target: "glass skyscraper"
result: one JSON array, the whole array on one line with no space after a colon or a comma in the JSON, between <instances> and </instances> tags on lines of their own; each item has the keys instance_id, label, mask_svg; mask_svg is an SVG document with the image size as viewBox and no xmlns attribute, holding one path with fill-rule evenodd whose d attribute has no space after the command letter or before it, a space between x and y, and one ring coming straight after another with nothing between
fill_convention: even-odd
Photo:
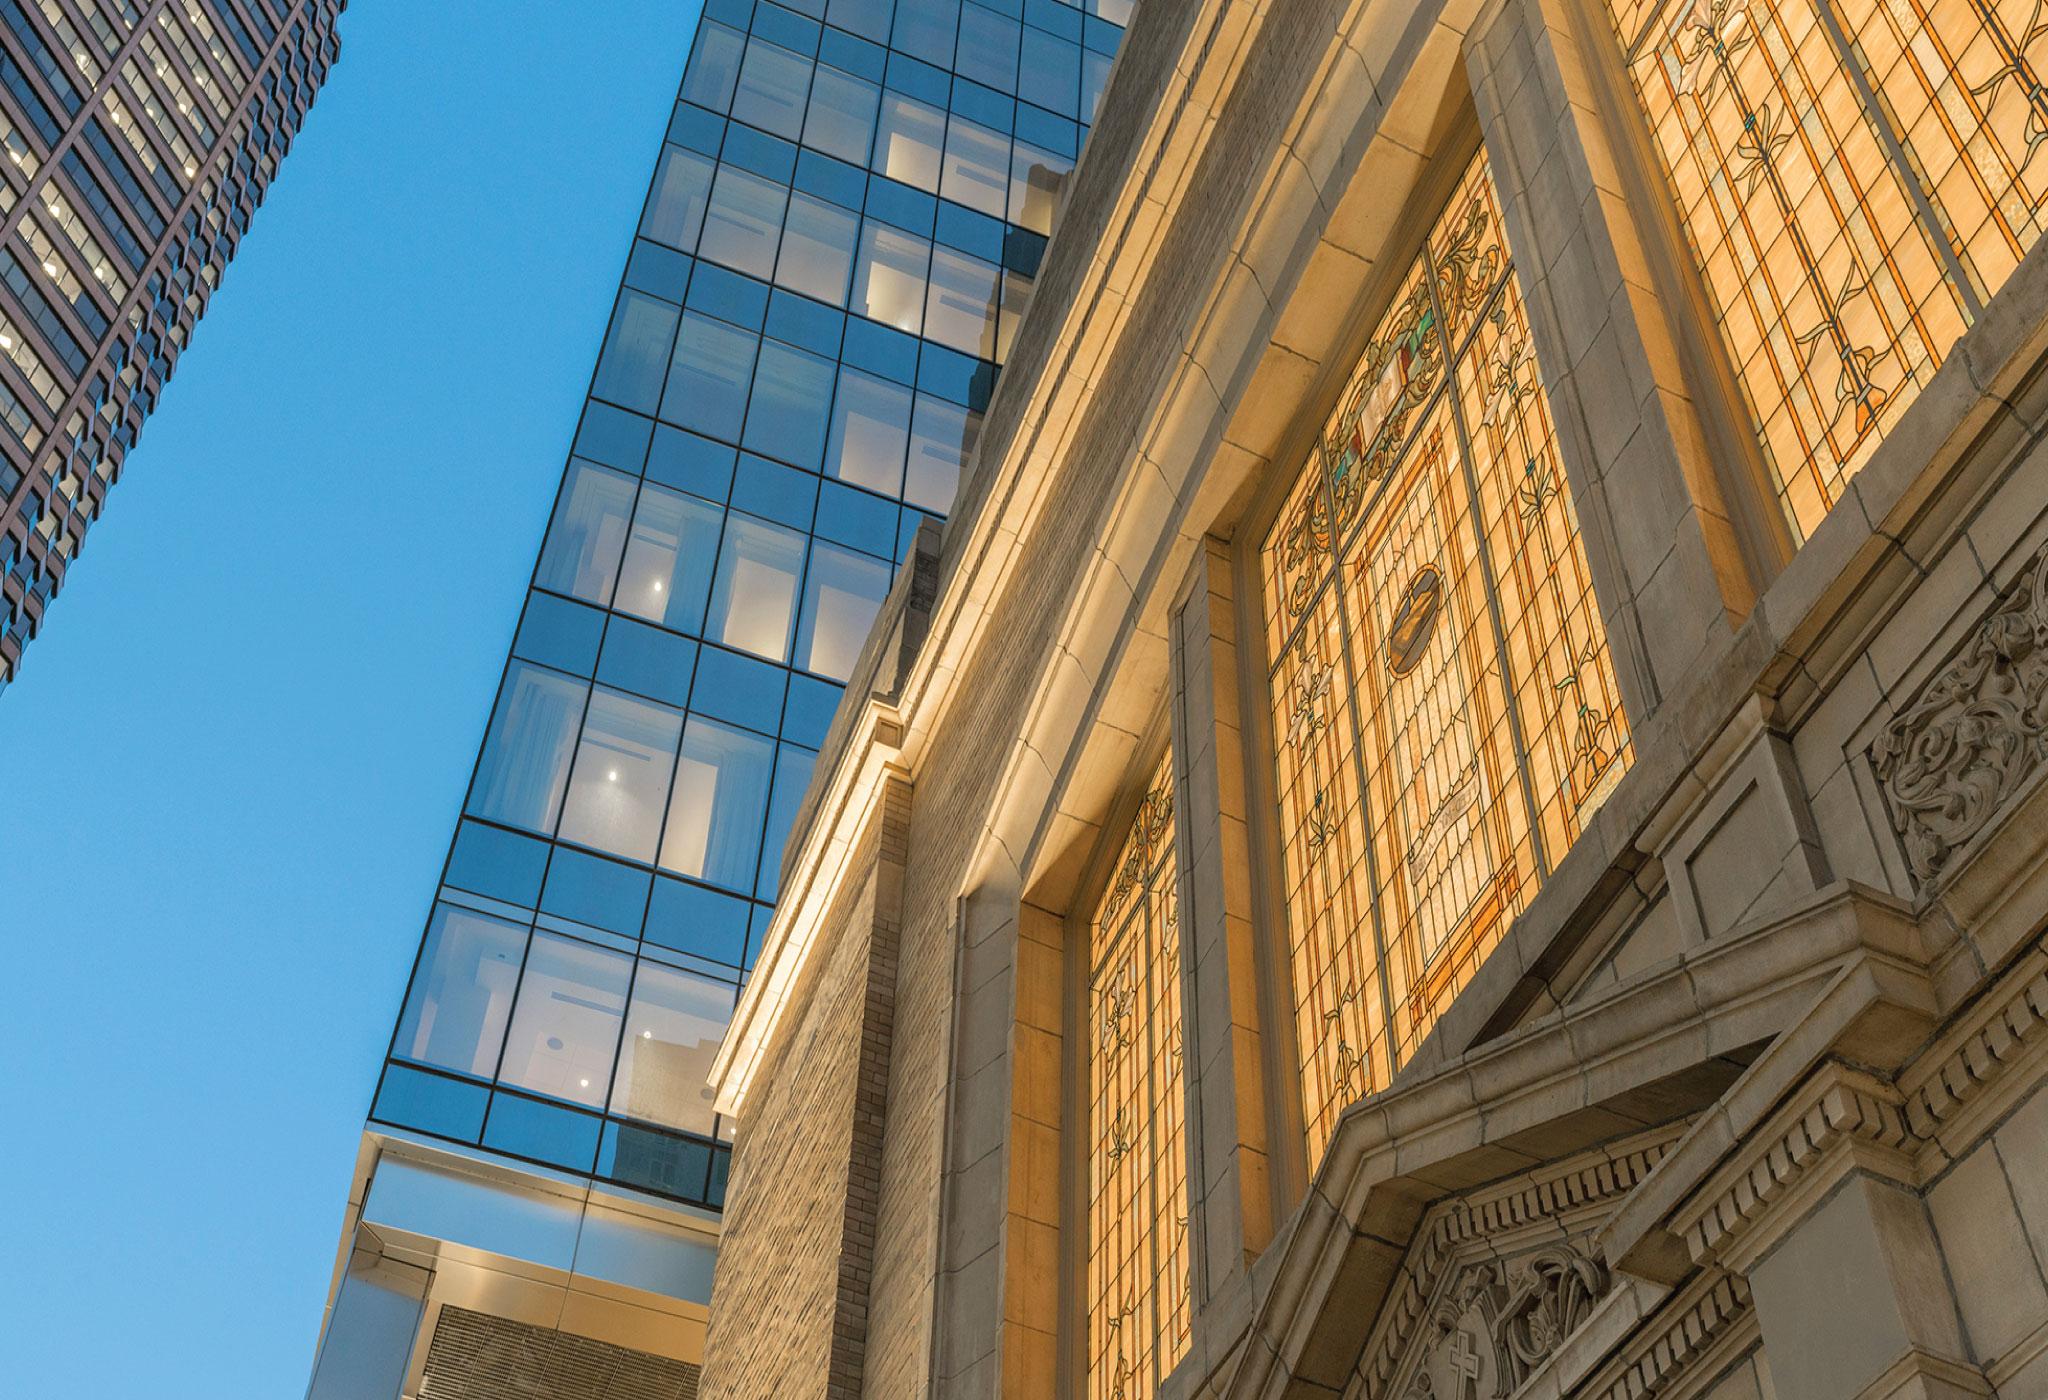
<instances>
[{"instance_id":1,"label":"glass skyscraper","mask_svg":"<svg viewBox=\"0 0 2048 1400\"><path fill-rule=\"evenodd\" d=\"M0 691L11 681L138 434L338 52L335 25L343 0L0 0L0 225L8 242L0 258Z\"/></svg>"},{"instance_id":2,"label":"glass skyscraper","mask_svg":"<svg viewBox=\"0 0 2048 1400\"><path fill-rule=\"evenodd\" d=\"M697 1358L731 1131L713 1112L705 1077L776 899L781 847L846 679L918 522L947 512L1037 271L1062 185L1083 144L1132 0L706 0L502 679L370 1114L312 1394L397 1396L399 1384L455 1396L510 1384L475 1359L492 1347L558 1358L589 1342L619 1346L655 1383ZM487 1284L506 1275L543 1281L514 1302Z\"/></svg>"}]
</instances>

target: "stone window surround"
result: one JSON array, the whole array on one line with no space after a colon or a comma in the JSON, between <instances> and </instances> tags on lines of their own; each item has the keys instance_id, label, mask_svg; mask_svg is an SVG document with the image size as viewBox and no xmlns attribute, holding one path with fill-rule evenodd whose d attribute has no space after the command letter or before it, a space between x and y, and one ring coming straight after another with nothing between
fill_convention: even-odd
<instances>
[{"instance_id":1,"label":"stone window surround","mask_svg":"<svg viewBox=\"0 0 2048 1400\"><path fill-rule=\"evenodd\" d=\"M1795 642L1835 626L1844 592L1889 570L1918 567L1899 544L1912 520L1914 501L1930 494L1929 479L1951 477L1970 437L1980 429L1978 395L2011 383L2010 366L2030 333L2009 321L1973 332L1907 422L1857 479L1824 526L1748 605L1730 611L1724 625L1674 670L1644 662L1651 675L1690 677L1692 682L1651 686L1652 716L1638 731L1647 752L1655 724L1674 757L1639 769L1610 803L1609 819L1585 838L1517 928L1512 947L1505 944L1415 1060L1420 1075L1469 1046L1499 1034L1540 997L1564 946L1587 937L1575 918L1578 910L1613 904L1616 870L1626 879L1626 849L1654 819L1682 771L1711 740L1724 718L1721 696L1770 683L1782 712L1810 703L1820 677L1782 674L1797 667ZM1284 1185L1275 1170L1273 1198L1298 1203L1307 1183ZM1695 564L1691 579L1722 580L1721 560ZM1157 680L1133 681L1127 656L1115 686L1149 688ZM1504 189L1513 242L1518 194ZM2014 281L2043 282L2039 260ZM1153 612L1158 599L1139 599L1131 610ZM1163 647L1146 657L1156 677ZM1531 306L1532 320L1554 314ZM1709 597L1724 603L1733 595L1724 590ZM1231 1284L1224 1278L1210 1290L1219 1294Z\"/></svg>"},{"instance_id":2,"label":"stone window surround","mask_svg":"<svg viewBox=\"0 0 2048 1400\"><path fill-rule=\"evenodd\" d=\"M1756 451L1737 447L1750 436L1742 423L1742 402L1717 340L1698 331L1708 323L1697 309L1704 305L1663 185L1639 147L1643 135L1628 124L1638 121L1632 110L1615 105L1630 101L1613 54L1605 54L1614 71L1597 73L1603 105L1596 113L1576 107L1570 117L1580 135L1623 148L1615 153L1620 181L1632 194L1624 203L1629 212L1655 211L1651 228L1631 227L1625 233L1637 241L1634 256L1641 260L1632 270L1652 286L1631 289L1638 299L1654 291L1653 299L1633 302L1642 311L1663 300L1696 309L1693 315L1671 319L1656 313L1657 326L1640 328L1666 335L1685 383L1711 386L1688 403L1689 422L1659 424L1675 441L1667 446L1667 462L1698 454L1712 466L1711 503L1729 511L1710 547L1719 553L1701 572L1716 583L1715 600L1725 607L1728 626L1721 634L1721 646L1706 648L1726 656L1735 631L1760 601L1786 595L1789 590L1771 588L1799 554L1768 484ZM1231 542L1222 548L1235 585L1235 609L1230 624L1216 619L1213 630L1196 640L1209 641L1228 631L1241 655L1237 680L1247 739L1243 777L1256 816L1250 877L1260 914L1257 956L1264 1010L1262 1035L1269 1038L1264 1057L1269 1090L1274 1079L1292 1073L1291 1017L1284 1013L1288 973L1283 949L1275 950L1270 931L1285 926L1272 874L1278 867L1277 813L1270 795L1271 740L1262 702L1267 673L1259 608L1257 544L1283 504L1297 465L1307 452L1351 370L1359 348L1396 290L1396 278L1405 270L1404 251L1413 251L1450 189L1461 160L1485 138L1491 158L1498 143L1511 146L1505 112L1480 113L1468 106L1461 117L1448 124L1449 132L1439 149L1447 154L1408 190L1386 243L1388 259L1367 275L1346 319L1350 329L1340 351L1319 367L1314 392L1298 399L1294 427L1258 472L1264 478L1236 520L1212 522L1211 531L1226 532ZM1274 1159L1272 1219L1286 1219L1308 1188L1306 1163L1302 1160L1298 1102L1292 1093L1268 1092L1263 1109ZM1623 647L1630 651L1639 688L1627 696L1632 723L1645 730L1659 717L1674 719L1663 703L1674 689L1667 673L1684 667L1659 666L1649 657L1639 628L1632 625L1619 634L1609 633L1620 657ZM1568 475L1576 496L1589 474L1594 449L1582 406L1566 400L1547 371L1542 380L1558 421ZM1539 337L1539 365L1548 368L1563 340L1558 300L1525 287L1532 327ZM1615 550L1615 523L1605 490L1597 487L1577 497L1590 554L1597 528L1609 551ZM1633 620L1640 594L1629 589L1617 606L1609 595L1626 589L1613 578L1621 566L1610 556L1595 566L1595 585L1610 618ZM1511 244L1519 249L1530 236L1530 197L1526 189L1510 187L1495 167ZM1410 1064L1433 1066L1449 1054L1448 1045L1467 1043L1480 1027L1472 1023L1475 997L1460 997L1462 1015L1452 1037L1426 1046ZM1191 584L1184 582L1168 612L1172 622L1168 667L1178 680L1184 670L1184 649L1192 644L1183 614ZM1190 1178L1202 1169L1196 1163L1205 1146L1197 1134L1203 1103L1209 1097L1200 1068L1190 1071ZM1197 1301L1206 1301L1230 1281L1215 1279L1215 1255L1204 1249L1197 1271ZM1862 496L1853 480L1815 539L1840 531L1831 525L1835 516L1854 515L1852 503ZM1588 0L1534 0L1552 10L1569 8L1572 22L1589 25L1600 17L1586 13ZM1192 863L1183 863L1183 900L1191 923L1199 915L1191 887L1197 872ZM1640 908L1655 891L1654 884L1623 893L1622 906ZM1179 809L1192 817L1197 810L1187 801L1185 764L1177 766ZM1214 1227L1198 1203L1191 1229L1199 1235ZM1555 918L1537 919L1531 910L1516 925L1548 925L1557 933ZM1813 887L1826 884L1826 861L1814 858ZM1606 35L1595 28L1575 35L1599 45ZM1496 0L1485 8L1494 18L1515 0ZM1615 903L1613 880L1601 882L1605 897L1596 902ZM1455 91L1450 100L1484 100L1485 94ZM1916 403L1907 418L1936 416ZM1074 1307L1062 1310L1070 1325L1082 1320ZM1044 901L1048 892L1035 886L1027 900ZM1571 902L1583 904L1588 891L1572 890ZM1892 462L1905 455L1902 450L1882 450ZM1467 52L1475 80L1480 77L1478 61ZM1497 1016L1504 1010L1496 994L1491 1009ZM1644 677L1667 672L1665 684ZM1903 427L1896 436L1918 438ZM1257 1254L1255 1247L1245 1256L1247 1266ZM1106 820L1105 830L1119 830L1113 820ZM1545 901L1557 910L1564 898ZM1588 842L1581 843L1606 848L1608 841ZM1085 1259L1068 1263L1085 1269ZM1498 970L1487 980L1500 983ZM1610 217L1623 206L1610 205ZM1582 870L1588 861L1572 862ZM1079 889L1099 888L1084 882ZM1667 415L1677 411L1667 402Z\"/></svg>"}]
</instances>

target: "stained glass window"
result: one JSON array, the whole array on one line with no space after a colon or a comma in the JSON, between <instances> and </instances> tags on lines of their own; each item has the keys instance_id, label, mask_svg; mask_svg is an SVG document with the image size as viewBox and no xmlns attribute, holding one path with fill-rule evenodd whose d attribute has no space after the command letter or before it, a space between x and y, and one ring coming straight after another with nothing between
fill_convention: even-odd
<instances>
[{"instance_id":1,"label":"stained glass window","mask_svg":"<svg viewBox=\"0 0 2048 1400\"><path fill-rule=\"evenodd\" d=\"M2031 49L2048 31L2048 8L2032 0L1608 0L1629 72L1788 519L1801 539L1811 531L2041 232L2048 176L2033 160L2048 132L2048 97Z\"/></svg>"},{"instance_id":2,"label":"stained glass window","mask_svg":"<svg viewBox=\"0 0 2048 1400\"><path fill-rule=\"evenodd\" d=\"M1261 550L1302 1108L1313 1159L1319 1158L1343 1106L1388 1082L1569 846L1629 761L1627 728L1484 153L1475 157L1396 293Z\"/></svg>"},{"instance_id":3,"label":"stained glass window","mask_svg":"<svg viewBox=\"0 0 2048 1400\"><path fill-rule=\"evenodd\" d=\"M1090 1122L1088 1156L1088 1394L1092 1400L1135 1400L1150 1395L1187 1350L1191 1322L1179 929L1170 762L1162 759L1113 866L1111 880L1091 927L1088 996Z\"/></svg>"}]
</instances>

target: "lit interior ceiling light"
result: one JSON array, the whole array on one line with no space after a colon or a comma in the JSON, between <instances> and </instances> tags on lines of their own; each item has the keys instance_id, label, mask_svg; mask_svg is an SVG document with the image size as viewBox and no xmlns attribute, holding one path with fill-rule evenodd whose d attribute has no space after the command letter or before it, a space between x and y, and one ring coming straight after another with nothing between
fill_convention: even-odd
<instances>
[{"instance_id":1,"label":"lit interior ceiling light","mask_svg":"<svg viewBox=\"0 0 2048 1400\"><path fill-rule=\"evenodd\" d=\"M47 275L54 277L58 274L58 266L53 259L45 259L42 264L42 268Z\"/></svg>"},{"instance_id":2,"label":"lit interior ceiling light","mask_svg":"<svg viewBox=\"0 0 2048 1400\"><path fill-rule=\"evenodd\" d=\"M608 781L617 781L618 777L618 773L615 769L608 772Z\"/></svg>"}]
</instances>

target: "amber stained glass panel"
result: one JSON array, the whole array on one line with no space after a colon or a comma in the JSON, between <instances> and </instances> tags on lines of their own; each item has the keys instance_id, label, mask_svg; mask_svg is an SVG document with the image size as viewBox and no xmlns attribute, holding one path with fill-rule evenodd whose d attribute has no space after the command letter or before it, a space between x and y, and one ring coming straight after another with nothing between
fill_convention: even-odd
<instances>
[{"instance_id":1,"label":"amber stained glass panel","mask_svg":"<svg viewBox=\"0 0 2048 1400\"><path fill-rule=\"evenodd\" d=\"M1156 771L1112 867L1110 882L1091 926L1087 1029L1090 1097L1087 1295L1088 1309L1088 1393L1092 1400L1137 1400L1150 1395L1187 1349L1191 1320L1179 927L1170 754Z\"/></svg>"}]
</instances>

